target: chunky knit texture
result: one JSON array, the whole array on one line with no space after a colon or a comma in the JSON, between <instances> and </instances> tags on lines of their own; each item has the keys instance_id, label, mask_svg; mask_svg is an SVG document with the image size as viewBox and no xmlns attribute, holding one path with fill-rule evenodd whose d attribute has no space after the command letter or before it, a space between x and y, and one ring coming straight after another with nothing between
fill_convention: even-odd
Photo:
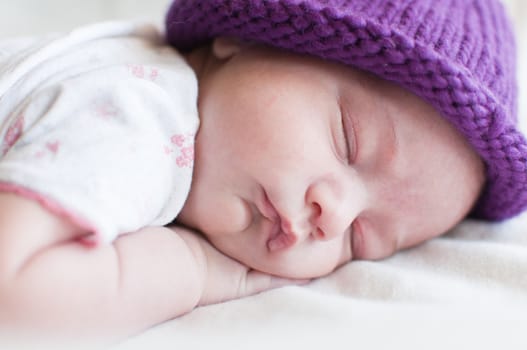
<instances>
[{"instance_id":1,"label":"chunky knit texture","mask_svg":"<svg viewBox=\"0 0 527 350\"><path fill-rule=\"evenodd\" d=\"M515 43L511 28L501 4L494 0L204 0L174 0L167 14L166 23L167 41L181 50L189 50L218 36L233 36L270 45L300 53L308 54L354 66L401 85L430 103L465 136L487 164L487 184L472 213L475 217L493 220L503 219L516 215L527 207L527 142L516 126L516 108L517 90L515 76Z\"/></svg>"}]
</instances>

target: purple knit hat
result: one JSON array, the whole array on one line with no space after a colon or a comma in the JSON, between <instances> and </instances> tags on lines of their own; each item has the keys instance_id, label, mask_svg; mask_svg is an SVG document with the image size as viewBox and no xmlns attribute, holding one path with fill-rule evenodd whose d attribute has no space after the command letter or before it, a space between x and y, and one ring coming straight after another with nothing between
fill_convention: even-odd
<instances>
[{"instance_id":1,"label":"purple knit hat","mask_svg":"<svg viewBox=\"0 0 527 350\"><path fill-rule=\"evenodd\" d=\"M519 213L527 207L527 142L516 126L516 116L515 43L511 28L501 4L496 0L239 0L174 0L166 16L166 32L169 43L181 50L191 49L218 36L232 36L351 65L397 83L429 102L466 137L487 165L487 184L471 216L493 220L505 219Z\"/></svg>"}]
</instances>

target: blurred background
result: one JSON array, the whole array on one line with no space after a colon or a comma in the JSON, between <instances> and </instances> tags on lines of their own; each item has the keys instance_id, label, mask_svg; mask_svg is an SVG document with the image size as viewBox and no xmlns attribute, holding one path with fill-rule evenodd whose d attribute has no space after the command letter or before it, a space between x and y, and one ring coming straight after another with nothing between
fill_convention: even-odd
<instances>
[{"instance_id":1,"label":"blurred background","mask_svg":"<svg viewBox=\"0 0 527 350\"><path fill-rule=\"evenodd\" d=\"M142 19L152 21L161 25L163 21L164 14L171 0L0 0L0 39L7 37L32 35L44 32L68 30L80 25L100 21L114 19ZM520 85L520 118L523 128L527 131L527 0L503 0L511 17L514 21L518 42L518 73Z\"/></svg>"},{"instance_id":2,"label":"blurred background","mask_svg":"<svg viewBox=\"0 0 527 350\"><path fill-rule=\"evenodd\" d=\"M61 31L71 29L77 26L103 20L118 19L145 19L162 23L164 13L171 0L0 0L0 38L11 36L28 35L45 31Z\"/></svg>"}]
</instances>

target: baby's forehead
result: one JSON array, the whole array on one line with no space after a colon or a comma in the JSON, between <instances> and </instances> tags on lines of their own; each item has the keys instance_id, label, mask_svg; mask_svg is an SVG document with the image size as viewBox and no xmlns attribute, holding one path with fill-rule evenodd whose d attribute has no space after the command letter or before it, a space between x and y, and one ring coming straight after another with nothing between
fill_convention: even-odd
<instances>
[{"instance_id":1,"label":"baby's forehead","mask_svg":"<svg viewBox=\"0 0 527 350\"><path fill-rule=\"evenodd\" d=\"M239 60L233 60L232 65L248 66L249 71L256 67L258 73L252 75L242 68L240 74L249 77L256 82L257 89L259 79L275 79L270 83L275 84L277 88L283 86L285 81L295 80L307 85L327 88L328 93L318 96L322 98L333 99L337 98L349 103L353 101L355 107L364 109L364 104L376 105L378 110L391 106L398 107L403 110L412 106L421 105L426 105L435 112L433 117L443 119L441 112L425 99L417 95L397 82L386 79L350 64L346 64L337 61L300 53L296 53L256 43L245 43L240 40L242 47L240 52L244 57ZM306 103L310 103L310 99L306 99Z\"/></svg>"},{"instance_id":2,"label":"baby's forehead","mask_svg":"<svg viewBox=\"0 0 527 350\"><path fill-rule=\"evenodd\" d=\"M333 59L325 58L312 55L305 53L297 53L264 44L251 42L247 42L241 39L234 39L241 45L238 53L242 54L243 60L234 60L233 64L243 64L250 62L259 67L263 71L268 71L272 69L283 69L282 73L300 73L305 70L308 74L324 74L327 79L340 80L345 80L366 85L388 80L352 64L346 64ZM315 79L312 83L316 84Z\"/></svg>"}]
</instances>

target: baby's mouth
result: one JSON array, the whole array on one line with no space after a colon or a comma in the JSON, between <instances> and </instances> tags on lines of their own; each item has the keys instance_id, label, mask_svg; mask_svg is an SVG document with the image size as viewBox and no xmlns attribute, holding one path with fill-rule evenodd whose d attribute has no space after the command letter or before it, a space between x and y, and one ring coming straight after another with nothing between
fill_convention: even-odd
<instances>
[{"instance_id":1,"label":"baby's mouth","mask_svg":"<svg viewBox=\"0 0 527 350\"><path fill-rule=\"evenodd\" d=\"M283 219L270 200L265 190L262 188L263 197L261 205L258 206L262 216L269 220L273 223L269 233L266 245L270 252L275 252L286 249L294 245L297 239L296 235L285 231L283 227Z\"/></svg>"},{"instance_id":2,"label":"baby's mouth","mask_svg":"<svg viewBox=\"0 0 527 350\"><path fill-rule=\"evenodd\" d=\"M294 245L297 239L296 235L285 233L282 229L280 219L273 225L273 229L267 242L267 247L270 252L275 252L279 251L284 250Z\"/></svg>"}]
</instances>

